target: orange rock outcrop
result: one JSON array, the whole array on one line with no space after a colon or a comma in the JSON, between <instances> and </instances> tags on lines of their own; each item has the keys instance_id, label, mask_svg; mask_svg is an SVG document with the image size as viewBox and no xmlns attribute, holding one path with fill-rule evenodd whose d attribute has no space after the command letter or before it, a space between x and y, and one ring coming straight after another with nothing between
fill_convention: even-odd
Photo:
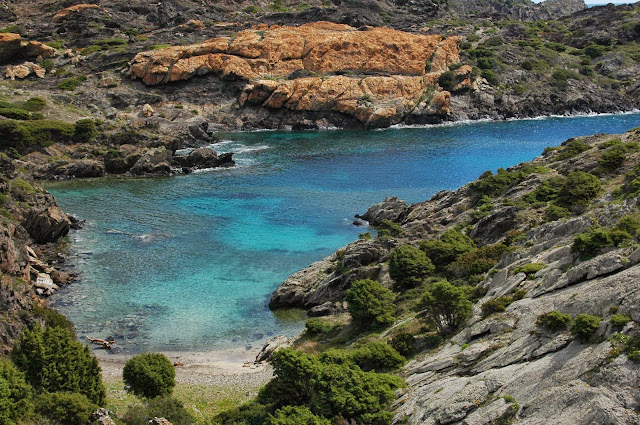
<instances>
[{"instance_id":1,"label":"orange rock outcrop","mask_svg":"<svg viewBox=\"0 0 640 425\"><path fill-rule=\"evenodd\" d=\"M223 37L212 39L196 45L172 47L156 51L138 53L130 64L128 75L149 85L175 82L210 73L216 73L224 79L244 80L248 82L239 100L240 105L261 105L272 108L285 108L297 111L329 111L340 112L354 117L367 126L385 126L397 123L421 101L425 92L451 64L459 62L458 37L443 38L438 35L419 35L383 28L370 28L359 30L349 26L325 22L317 22L296 27L266 26L240 32L235 38ZM438 111L446 114L449 105L440 104Z\"/></svg>"},{"instance_id":2,"label":"orange rock outcrop","mask_svg":"<svg viewBox=\"0 0 640 425\"><path fill-rule=\"evenodd\" d=\"M24 41L19 34L11 33L0 33L0 63L13 60L17 57L36 57L40 56L44 58L53 57L57 55L57 50L42 43L35 41Z\"/></svg>"},{"instance_id":3,"label":"orange rock outcrop","mask_svg":"<svg viewBox=\"0 0 640 425\"><path fill-rule=\"evenodd\" d=\"M95 4L80 4L62 9L55 14L53 18L53 23L58 23L62 22L66 20L72 16L77 15L88 9L99 9L99 6Z\"/></svg>"}]
</instances>

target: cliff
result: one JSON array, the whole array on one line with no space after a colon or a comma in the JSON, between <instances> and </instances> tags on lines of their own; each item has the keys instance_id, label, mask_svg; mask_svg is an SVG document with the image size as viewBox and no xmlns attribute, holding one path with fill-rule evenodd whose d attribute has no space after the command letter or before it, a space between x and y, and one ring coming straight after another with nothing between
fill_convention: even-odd
<instances>
[{"instance_id":1,"label":"cliff","mask_svg":"<svg viewBox=\"0 0 640 425\"><path fill-rule=\"evenodd\" d=\"M638 243L640 224L637 187L640 159L640 129L618 136L601 135L569 140L559 148L547 149L542 157L492 175L486 172L480 179L452 192L441 191L428 201L410 206L394 198L370 208L362 217L379 226L378 238L359 240L287 279L271 297L272 308L297 306L309 309L311 315L344 314L344 292L358 279L373 278L395 291L398 311L395 325L379 335L384 340L406 332L422 348L400 373L410 385L395 404L395 423L422 424L540 424L640 423L638 385L640 372L634 352L640 340L640 297L640 250ZM470 318L441 344L434 336L433 326L417 306L416 295L445 277L462 289L474 303ZM416 289L406 290L394 278L388 262L398 247L408 245L420 248L435 265ZM576 324L569 331L571 318L576 322L584 314L594 317L590 333L576 340ZM544 324L549 312L564 317L565 322L555 328Z\"/></svg>"},{"instance_id":2,"label":"cliff","mask_svg":"<svg viewBox=\"0 0 640 425\"><path fill-rule=\"evenodd\" d=\"M317 22L296 27L258 27L238 33L235 38L225 37L212 39L196 45L172 47L138 54L130 64L127 74L134 79L140 79L148 85L176 82L207 74L214 73L227 80L239 80L248 82L238 100L239 105L258 105L275 109L285 108L296 111L329 111L338 112L354 117L366 127L388 126L403 121L408 114L435 89L436 80L452 64L459 62L458 37L444 39L440 36L411 34L384 28L365 28L362 32L352 27L324 22ZM449 104L427 103L437 115L446 116Z\"/></svg>"}]
</instances>

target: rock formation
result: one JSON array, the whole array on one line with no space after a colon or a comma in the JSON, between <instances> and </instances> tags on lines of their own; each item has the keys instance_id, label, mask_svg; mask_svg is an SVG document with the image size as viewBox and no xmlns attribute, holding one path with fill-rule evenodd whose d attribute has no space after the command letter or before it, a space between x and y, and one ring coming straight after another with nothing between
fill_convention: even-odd
<instances>
[{"instance_id":1,"label":"rock formation","mask_svg":"<svg viewBox=\"0 0 640 425\"><path fill-rule=\"evenodd\" d=\"M57 50L42 43L35 41L25 41L19 34L11 33L0 33L0 64L19 58L34 58L38 57L47 58L57 56Z\"/></svg>"},{"instance_id":2,"label":"rock formation","mask_svg":"<svg viewBox=\"0 0 640 425\"><path fill-rule=\"evenodd\" d=\"M166 84L212 73L224 79L248 81L238 100L239 106L256 105L274 109L283 108L294 111L327 111L338 112L354 118L366 127L382 127L398 123L420 103L429 89L433 89L439 76L452 64L459 62L458 37L443 38L436 35L416 35L385 28L357 28L326 22L319 22L296 27L264 26L238 33L235 38L225 37L212 39L197 45L171 47L156 51L139 53L130 64L128 75L134 79L140 79L148 85ZM446 116L449 112L449 96L444 92L433 97L432 107L435 115Z\"/></svg>"}]
</instances>

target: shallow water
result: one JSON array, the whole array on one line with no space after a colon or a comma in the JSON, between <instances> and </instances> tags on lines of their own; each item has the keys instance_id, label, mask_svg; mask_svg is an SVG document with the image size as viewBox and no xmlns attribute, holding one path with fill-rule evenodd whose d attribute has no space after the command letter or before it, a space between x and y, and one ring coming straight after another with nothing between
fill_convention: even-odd
<instances>
[{"instance_id":1,"label":"shallow water","mask_svg":"<svg viewBox=\"0 0 640 425\"><path fill-rule=\"evenodd\" d=\"M62 290L51 299L55 307L75 322L79 336L114 337L125 351L226 349L237 347L255 347L274 334L294 334L304 326L299 314L274 314L267 309L269 294L290 274L332 253L369 229L352 226L352 217L388 196L397 196L411 203L423 201L440 189L452 189L474 179L485 170L506 167L538 156L546 146L557 145L568 138L600 132L619 133L640 125L640 114L480 123L443 127L392 129L381 131L266 132L223 134L215 147L219 152L235 151L238 167L170 178L140 179L108 179L54 183L47 186L64 210L87 222L85 229L72 233L72 259L81 275L81 281Z\"/></svg>"}]
</instances>

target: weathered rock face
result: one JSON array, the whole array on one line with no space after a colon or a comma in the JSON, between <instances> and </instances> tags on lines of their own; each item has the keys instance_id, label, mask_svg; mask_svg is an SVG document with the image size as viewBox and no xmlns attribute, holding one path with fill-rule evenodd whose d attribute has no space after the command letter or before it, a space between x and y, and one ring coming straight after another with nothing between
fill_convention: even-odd
<instances>
[{"instance_id":1,"label":"weathered rock face","mask_svg":"<svg viewBox=\"0 0 640 425\"><path fill-rule=\"evenodd\" d=\"M448 229L469 227L467 233L481 246L503 241L511 230L523 235L489 272L483 275L479 288L487 292L474 306L472 317L444 346L419 354L401 371L409 386L394 405L394 424L421 425L425 424L488 425L499 423L582 425L597 423L640 425L638 383L640 379L640 368L608 338L620 331L630 338L640 338L640 248L633 244L600 248L594 258L584 259L573 249L574 237L592 227L612 229L624 215L637 216L640 206L637 198L620 199L611 193L622 181L618 178L640 163L640 153L628 154L624 167L604 177L603 192L579 215L555 221L535 219L536 207L518 208L512 206L539 187L550 175L561 176L576 170L594 170L611 135L581 138L593 148L569 160L558 160L559 150L532 161L533 166L545 166L543 174L534 173L493 197L491 210L482 219L472 216L480 195L471 186L437 193L428 201L408 206L393 198L370 208L364 217L372 221L389 219L403 228L395 237L355 241L334 254L292 275L274 293L270 306L295 306L311 309L310 315L339 313L345 291L353 280L370 276L389 286L390 280L385 270L389 250L400 244L413 244L442 235ZM588 344L576 340L569 329L550 331L536 324L538 317L553 310L570 315L587 314L600 316L603 320ZM481 306L503 296L514 296L516 292L523 295L506 306L505 311L486 314ZM631 321L623 326L613 326L612 312L628 315ZM640 131L634 130L618 137L625 143L640 140ZM544 265L538 272L527 275L518 268L533 263ZM524 169L522 164L509 170L516 172Z\"/></svg>"},{"instance_id":2,"label":"weathered rock face","mask_svg":"<svg viewBox=\"0 0 640 425\"><path fill-rule=\"evenodd\" d=\"M70 228L70 223L66 214L57 206L49 206L43 209L33 209L27 214L23 223L24 228L28 231L29 235L38 243L43 243L52 242L67 234Z\"/></svg>"},{"instance_id":3,"label":"weathered rock face","mask_svg":"<svg viewBox=\"0 0 640 425\"><path fill-rule=\"evenodd\" d=\"M72 17L80 14L84 11L90 9L99 9L99 6L95 4L79 4L62 9L55 14L53 18L53 23L59 23L64 21Z\"/></svg>"},{"instance_id":4,"label":"weathered rock face","mask_svg":"<svg viewBox=\"0 0 640 425\"><path fill-rule=\"evenodd\" d=\"M400 122L422 99L427 89L433 87L438 77L450 64L459 62L458 37L443 38L436 35L417 35L385 28L367 28L364 32L348 26L323 21L296 27L274 26L242 31L233 39L226 37L212 39L197 45L172 47L156 51L139 53L131 62L128 73L131 78L140 79L150 86L184 80L214 72L224 79L249 81L238 100L241 106L260 106L297 111L327 111L338 112L354 118L367 127L382 127ZM433 113L444 116L449 113L448 94L440 93L433 98Z\"/></svg>"},{"instance_id":5,"label":"weathered rock face","mask_svg":"<svg viewBox=\"0 0 640 425\"><path fill-rule=\"evenodd\" d=\"M20 65L11 66L7 66L5 73L5 78L13 80L18 79L22 79L26 78L30 75L35 74L39 78L45 78L46 70L38 65L32 62L25 62Z\"/></svg>"}]
</instances>

